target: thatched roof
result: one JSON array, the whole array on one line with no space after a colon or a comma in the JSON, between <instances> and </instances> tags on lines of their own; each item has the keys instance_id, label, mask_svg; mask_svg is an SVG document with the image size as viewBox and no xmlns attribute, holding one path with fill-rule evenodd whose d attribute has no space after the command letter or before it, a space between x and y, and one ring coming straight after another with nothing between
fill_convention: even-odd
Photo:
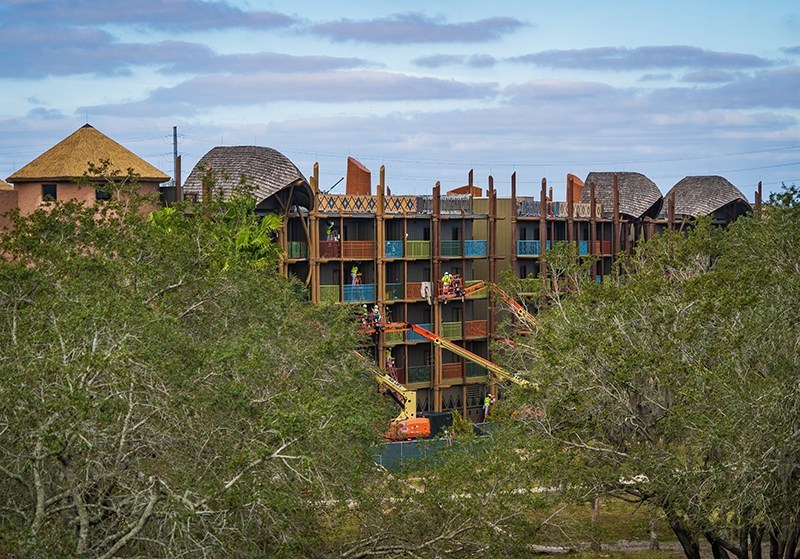
<instances>
[{"instance_id":1,"label":"thatched roof","mask_svg":"<svg viewBox=\"0 0 800 559\"><path fill-rule=\"evenodd\" d=\"M213 148L205 154L193 169L183 185L184 194L195 194L198 200L202 200L203 190L202 179L210 165L214 181L213 189L217 191L222 190L227 196L244 181L255 188L258 209L272 211L280 208L274 198L275 194L287 190L283 194L288 195L290 189L292 197L291 204L310 208L313 195L307 180L293 163L285 156L272 148L256 146L230 146Z\"/></svg>"},{"instance_id":2,"label":"thatched roof","mask_svg":"<svg viewBox=\"0 0 800 559\"><path fill-rule=\"evenodd\" d=\"M11 185L0 179L0 190L12 190L12 189Z\"/></svg>"},{"instance_id":3,"label":"thatched roof","mask_svg":"<svg viewBox=\"0 0 800 559\"><path fill-rule=\"evenodd\" d=\"M613 186L615 175L618 179L619 199L619 212L636 219L640 219L646 216L654 218L658 216L662 203L662 194L654 182L641 173L631 172L592 172L587 175L580 199L580 203L589 203L591 199L590 183L594 182L596 202L602 204L604 212L613 212L614 192Z\"/></svg>"},{"instance_id":4,"label":"thatched roof","mask_svg":"<svg viewBox=\"0 0 800 559\"><path fill-rule=\"evenodd\" d=\"M675 214L679 215L695 217L714 214L730 204L734 218L753 209L742 192L726 179L720 176L687 176L674 185L665 197L667 201L674 192L675 198Z\"/></svg>"},{"instance_id":5,"label":"thatched roof","mask_svg":"<svg viewBox=\"0 0 800 559\"><path fill-rule=\"evenodd\" d=\"M7 178L7 182L14 183L54 181L68 181L81 178L88 169L89 163L100 165L100 159L108 159L111 163L110 171L118 171L123 175L127 174L127 169L132 168L142 181L151 181L164 182L170 180L169 176L91 126L87 124L82 127Z\"/></svg>"}]
</instances>

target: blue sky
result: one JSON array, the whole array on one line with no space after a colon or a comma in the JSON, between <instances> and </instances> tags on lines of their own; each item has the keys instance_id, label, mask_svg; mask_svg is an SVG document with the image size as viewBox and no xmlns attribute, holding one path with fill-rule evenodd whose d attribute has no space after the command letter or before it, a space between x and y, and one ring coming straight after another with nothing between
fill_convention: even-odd
<instances>
[{"instance_id":1,"label":"blue sky","mask_svg":"<svg viewBox=\"0 0 800 559\"><path fill-rule=\"evenodd\" d=\"M285 153L308 177L316 160L320 163L322 188L329 188L344 175L348 154L372 169L375 183L380 165L386 166L387 182L395 193L428 193L438 179L445 190L465 184L468 171L474 169L477 184L484 187L490 174L501 196L510 193L510 174L515 171L520 194L537 193L543 176L563 200L567 172L583 178L591 171L638 171L653 179L664 193L686 175L719 174L729 179L751 199L759 179L767 192L779 190L781 183L800 183L800 3L795 0L551 1L433 1L379 2L140 0L0 0L0 178L6 177L87 122L172 176L172 126L177 126L185 176L202 155L216 145L265 145Z\"/></svg>"}]
</instances>

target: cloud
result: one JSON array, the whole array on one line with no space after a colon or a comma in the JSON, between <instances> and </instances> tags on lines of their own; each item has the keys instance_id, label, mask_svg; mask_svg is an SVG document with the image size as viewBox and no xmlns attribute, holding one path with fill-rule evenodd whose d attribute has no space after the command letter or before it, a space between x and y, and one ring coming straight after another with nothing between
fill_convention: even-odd
<instances>
[{"instance_id":1,"label":"cloud","mask_svg":"<svg viewBox=\"0 0 800 559\"><path fill-rule=\"evenodd\" d=\"M57 27L53 28L28 27L11 29L0 35L0 77L21 78L39 78L56 75L81 75L110 76L129 75L132 67L159 67L163 74L190 73L206 74L238 72L242 73L265 72L314 72L363 67L370 64L362 59L325 56L298 56L274 53L260 53L219 55L203 44L180 41L164 41L156 43L118 43L105 31L80 28Z\"/></svg>"},{"instance_id":2,"label":"cloud","mask_svg":"<svg viewBox=\"0 0 800 559\"><path fill-rule=\"evenodd\" d=\"M335 103L469 99L481 99L496 95L496 85L492 83L473 83L376 71L342 71L313 74L271 74L207 76L192 78L173 87L164 87L154 90L146 100L139 102L78 108L78 115L87 110L93 114L195 114L204 108L218 106L241 106L265 104L277 101L304 101L322 103Z\"/></svg>"},{"instance_id":3,"label":"cloud","mask_svg":"<svg viewBox=\"0 0 800 559\"><path fill-rule=\"evenodd\" d=\"M604 47L568 50L548 50L512 58L510 60L517 62L534 64L538 66L561 69L607 70L620 71L657 68L738 69L753 69L771 66L772 62L754 55L711 51L689 46L646 46L635 48L613 47Z\"/></svg>"},{"instance_id":4,"label":"cloud","mask_svg":"<svg viewBox=\"0 0 800 559\"><path fill-rule=\"evenodd\" d=\"M451 55L439 54L416 59L412 62L420 67L435 68L446 66L467 66L475 68L483 68L495 66L497 61L493 56L484 54L482 55Z\"/></svg>"},{"instance_id":5,"label":"cloud","mask_svg":"<svg viewBox=\"0 0 800 559\"><path fill-rule=\"evenodd\" d=\"M213 74L222 73L260 73L271 72L288 73L315 72L364 67L370 65L368 61L358 58L348 58L319 55L315 56L299 56L268 52L261 53L221 55L208 53L208 56L180 60L159 70L163 74L186 73Z\"/></svg>"},{"instance_id":6,"label":"cloud","mask_svg":"<svg viewBox=\"0 0 800 559\"><path fill-rule=\"evenodd\" d=\"M781 49L784 53L795 55L800 54L800 46L792 46L794 47L790 47Z\"/></svg>"},{"instance_id":7,"label":"cloud","mask_svg":"<svg viewBox=\"0 0 800 559\"><path fill-rule=\"evenodd\" d=\"M657 81L664 81L673 79L673 75L670 73L658 73L654 74L652 73L648 73L641 76L639 80L640 82Z\"/></svg>"},{"instance_id":8,"label":"cloud","mask_svg":"<svg viewBox=\"0 0 800 559\"><path fill-rule=\"evenodd\" d=\"M62 25L135 24L155 29L182 30L206 30L230 28L250 28L263 29L289 26L298 22L296 18L276 12L259 10L245 11L227 2L194 0L107 0L100 5L94 0L32 0L16 1L6 1L4 17L7 21L41 25L58 24Z\"/></svg>"},{"instance_id":9,"label":"cloud","mask_svg":"<svg viewBox=\"0 0 800 559\"><path fill-rule=\"evenodd\" d=\"M616 89L606 84L595 82L589 82L578 80L558 80L544 79L542 80L534 80L519 84L514 84L507 87L504 92L510 99L512 103L534 103L549 100L557 101L561 104L571 103L578 99L593 99L613 97L618 97L622 94L621 90Z\"/></svg>"},{"instance_id":10,"label":"cloud","mask_svg":"<svg viewBox=\"0 0 800 559\"><path fill-rule=\"evenodd\" d=\"M730 73L717 70L700 70L702 71L690 72L683 76L680 80L681 82L690 83L725 83L733 81L736 79L736 75Z\"/></svg>"},{"instance_id":11,"label":"cloud","mask_svg":"<svg viewBox=\"0 0 800 559\"><path fill-rule=\"evenodd\" d=\"M31 110L27 112L27 117L34 119L42 119L49 120L60 119L64 117L63 113L58 110L41 108L37 108Z\"/></svg>"},{"instance_id":12,"label":"cloud","mask_svg":"<svg viewBox=\"0 0 800 559\"><path fill-rule=\"evenodd\" d=\"M522 21L509 17L494 17L475 21L458 23L447 23L419 13L404 13L370 20L358 21L344 19L311 25L310 32L324 36L336 42L350 41L385 44L438 43L475 43L493 41L524 26Z\"/></svg>"}]
</instances>

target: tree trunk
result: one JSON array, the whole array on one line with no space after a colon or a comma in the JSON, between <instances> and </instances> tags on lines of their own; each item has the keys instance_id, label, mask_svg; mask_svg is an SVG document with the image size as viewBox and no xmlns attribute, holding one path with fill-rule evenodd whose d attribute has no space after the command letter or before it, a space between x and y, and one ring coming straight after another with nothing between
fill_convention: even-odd
<instances>
[{"instance_id":1,"label":"tree trunk","mask_svg":"<svg viewBox=\"0 0 800 559\"><path fill-rule=\"evenodd\" d=\"M677 522L670 521L670 526L678 539L683 549L685 555L687 559L701 559L699 549L699 544L692 534L683 529Z\"/></svg>"}]
</instances>

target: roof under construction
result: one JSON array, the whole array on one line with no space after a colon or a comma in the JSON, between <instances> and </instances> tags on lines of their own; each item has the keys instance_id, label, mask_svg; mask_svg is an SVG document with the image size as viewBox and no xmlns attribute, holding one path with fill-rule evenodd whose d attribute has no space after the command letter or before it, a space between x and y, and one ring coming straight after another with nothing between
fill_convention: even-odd
<instances>
[{"instance_id":1,"label":"roof under construction","mask_svg":"<svg viewBox=\"0 0 800 559\"><path fill-rule=\"evenodd\" d=\"M291 190L291 204L310 208L313 194L307 180L295 165L285 156L272 148L257 146L225 146L213 148L205 154L191 172L183 186L184 193L197 195L199 201L203 197L203 177L210 169L213 180L213 189L229 195L244 183L253 187L258 210L273 210L278 208L273 195L287 189Z\"/></svg>"},{"instance_id":2,"label":"roof under construction","mask_svg":"<svg viewBox=\"0 0 800 559\"><path fill-rule=\"evenodd\" d=\"M86 124L57 144L7 178L7 182L14 183L53 181L69 181L81 178L87 172L90 163L99 166L102 159L110 162L110 171L125 174L130 167L137 174L140 180L163 182L168 181L170 177L129 150L88 124Z\"/></svg>"},{"instance_id":3,"label":"roof under construction","mask_svg":"<svg viewBox=\"0 0 800 559\"><path fill-rule=\"evenodd\" d=\"M614 177L618 177L619 201L619 212L635 219L646 217L657 218L662 205L662 195L655 183L643 174L634 172L590 172L586 178L580 201L584 203L591 203L590 185L593 181L595 188L595 196L596 202L601 204L606 212L614 208Z\"/></svg>"},{"instance_id":4,"label":"roof under construction","mask_svg":"<svg viewBox=\"0 0 800 559\"><path fill-rule=\"evenodd\" d=\"M741 191L726 179L720 176L687 176L674 185L665 197L668 201L673 193L675 197L674 211L676 215L696 217L714 214L726 206L734 206L730 209L738 216L753 209Z\"/></svg>"}]
</instances>

